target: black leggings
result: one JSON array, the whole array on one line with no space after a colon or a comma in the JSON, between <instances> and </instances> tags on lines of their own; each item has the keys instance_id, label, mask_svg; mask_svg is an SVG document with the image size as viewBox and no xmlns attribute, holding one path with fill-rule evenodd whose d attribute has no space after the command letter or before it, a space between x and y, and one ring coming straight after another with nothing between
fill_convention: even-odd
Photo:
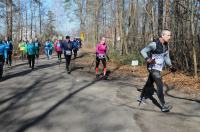
<instances>
[{"instance_id":1,"label":"black leggings","mask_svg":"<svg viewBox=\"0 0 200 132\"><path fill-rule=\"evenodd\" d=\"M152 96L154 91L155 91L153 84L155 81L157 88L157 95L162 106L163 104L164 106L165 102L163 91L163 83L160 71L154 70L150 70L149 72L149 76L147 81L141 94L141 97L148 97Z\"/></svg>"},{"instance_id":2,"label":"black leggings","mask_svg":"<svg viewBox=\"0 0 200 132\"><path fill-rule=\"evenodd\" d=\"M100 59L97 57L96 58L96 67L97 69L101 60L104 67L105 69L106 67L106 58Z\"/></svg>"},{"instance_id":3,"label":"black leggings","mask_svg":"<svg viewBox=\"0 0 200 132\"><path fill-rule=\"evenodd\" d=\"M0 80L2 78L3 72L4 59L3 55L0 55Z\"/></svg>"},{"instance_id":4,"label":"black leggings","mask_svg":"<svg viewBox=\"0 0 200 132\"><path fill-rule=\"evenodd\" d=\"M155 89L153 83L154 83L153 76L152 78L151 74L149 74L148 78L144 87L143 88L143 89L141 93L141 97L150 98L154 93Z\"/></svg>"},{"instance_id":5,"label":"black leggings","mask_svg":"<svg viewBox=\"0 0 200 132\"><path fill-rule=\"evenodd\" d=\"M78 57L77 56L77 53L78 49L75 49L73 50L74 54L74 58Z\"/></svg>"},{"instance_id":6,"label":"black leggings","mask_svg":"<svg viewBox=\"0 0 200 132\"><path fill-rule=\"evenodd\" d=\"M71 59L71 55L65 55L66 63L66 67L67 71L69 71L69 67Z\"/></svg>"},{"instance_id":7,"label":"black leggings","mask_svg":"<svg viewBox=\"0 0 200 132\"><path fill-rule=\"evenodd\" d=\"M8 51L7 54L8 55L7 62L5 62L11 66L12 64L12 51Z\"/></svg>"},{"instance_id":8,"label":"black leggings","mask_svg":"<svg viewBox=\"0 0 200 132\"><path fill-rule=\"evenodd\" d=\"M57 56L59 61L61 61L61 59L62 51L57 51Z\"/></svg>"},{"instance_id":9,"label":"black leggings","mask_svg":"<svg viewBox=\"0 0 200 132\"><path fill-rule=\"evenodd\" d=\"M35 55L28 55L29 68L30 66L33 70L34 69L35 59Z\"/></svg>"}]
</instances>

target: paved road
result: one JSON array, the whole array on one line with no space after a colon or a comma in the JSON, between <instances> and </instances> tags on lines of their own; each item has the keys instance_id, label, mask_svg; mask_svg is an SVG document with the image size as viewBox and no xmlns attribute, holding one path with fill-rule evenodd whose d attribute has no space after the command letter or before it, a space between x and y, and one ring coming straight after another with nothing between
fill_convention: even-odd
<instances>
[{"instance_id":1,"label":"paved road","mask_svg":"<svg viewBox=\"0 0 200 132\"><path fill-rule=\"evenodd\" d=\"M139 107L136 98L139 94L136 88L141 88L144 83L140 78L132 78L135 83L130 85L130 78L125 78L121 77L106 81L103 80L99 81L95 80L93 73L88 72L89 65L82 65L78 63L78 60L72 62L72 72L69 76L64 68L64 64L58 65L55 59L49 61L45 59L41 59L37 65L34 71L30 70L25 62L17 62L13 68L5 71L4 77L4 81L0 82L0 132L21 132L25 131L30 132L161 132L200 132L200 105L198 100L189 100L184 98L172 97L179 94L169 90L169 96L165 99L168 101L174 106L170 113L164 113L160 112L159 108L149 101Z\"/></svg>"}]
</instances>

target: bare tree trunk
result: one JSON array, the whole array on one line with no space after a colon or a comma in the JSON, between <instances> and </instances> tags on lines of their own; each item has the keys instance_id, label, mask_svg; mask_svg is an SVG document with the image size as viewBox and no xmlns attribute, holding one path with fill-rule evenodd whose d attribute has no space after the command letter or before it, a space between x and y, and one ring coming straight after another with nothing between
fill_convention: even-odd
<instances>
[{"instance_id":1,"label":"bare tree trunk","mask_svg":"<svg viewBox=\"0 0 200 132\"><path fill-rule=\"evenodd\" d=\"M42 25L42 21L41 8L41 1L39 0L39 33L41 37L42 32L41 28L42 29L41 27Z\"/></svg>"},{"instance_id":2,"label":"bare tree trunk","mask_svg":"<svg viewBox=\"0 0 200 132\"><path fill-rule=\"evenodd\" d=\"M100 5L101 5L99 0L96 0L95 3L94 16L94 23L95 21L94 28L94 44L97 44L99 40L98 39L99 25L99 21L98 23L99 19L99 13Z\"/></svg>"},{"instance_id":3,"label":"bare tree trunk","mask_svg":"<svg viewBox=\"0 0 200 132\"><path fill-rule=\"evenodd\" d=\"M18 24L17 31L18 35L17 36L17 40L21 40L22 39L21 36L22 36L21 33L21 0L18 0L18 22L17 26Z\"/></svg>"},{"instance_id":4,"label":"bare tree trunk","mask_svg":"<svg viewBox=\"0 0 200 132\"><path fill-rule=\"evenodd\" d=\"M30 38L32 39L33 34L32 36L33 32L33 0L30 1L31 17L31 25Z\"/></svg>"},{"instance_id":5,"label":"bare tree trunk","mask_svg":"<svg viewBox=\"0 0 200 132\"><path fill-rule=\"evenodd\" d=\"M7 19L7 36L10 38L12 38L12 0L6 0L6 5Z\"/></svg>"},{"instance_id":6,"label":"bare tree trunk","mask_svg":"<svg viewBox=\"0 0 200 132\"><path fill-rule=\"evenodd\" d=\"M25 33L26 31L25 35L26 41L28 38L28 13L27 4L27 0L25 0L25 18L26 28Z\"/></svg>"},{"instance_id":7,"label":"bare tree trunk","mask_svg":"<svg viewBox=\"0 0 200 132\"><path fill-rule=\"evenodd\" d=\"M192 0L190 1L191 3L191 9L192 7L191 11L192 9L191 20L191 25L192 37L191 35L192 39L192 45L193 55L193 59L194 63L193 61L194 65L194 76L197 77L197 59L195 47L195 36L194 21L194 8L193 3L196 1Z\"/></svg>"},{"instance_id":8,"label":"bare tree trunk","mask_svg":"<svg viewBox=\"0 0 200 132\"><path fill-rule=\"evenodd\" d=\"M163 27L164 29L168 29L169 28L169 24L170 12L170 0L165 0L165 11L164 15L163 19L164 17L163 23Z\"/></svg>"},{"instance_id":9,"label":"bare tree trunk","mask_svg":"<svg viewBox=\"0 0 200 132\"><path fill-rule=\"evenodd\" d=\"M163 21L163 0L158 0L158 35L161 31L163 26L162 27Z\"/></svg>"}]
</instances>

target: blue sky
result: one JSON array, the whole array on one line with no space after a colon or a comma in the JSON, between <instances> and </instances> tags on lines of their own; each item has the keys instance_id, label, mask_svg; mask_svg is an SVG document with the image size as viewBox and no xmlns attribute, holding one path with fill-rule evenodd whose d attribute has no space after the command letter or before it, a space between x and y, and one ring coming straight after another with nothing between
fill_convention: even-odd
<instances>
[{"instance_id":1,"label":"blue sky","mask_svg":"<svg viewBox=\"0 0 200 132\"><path fill-rule=\"evenodd\" d=\"M55 16L55 20L56 20L55 22L56 30L59 31L65 35L68 34L72 34L79 29L79 20L74 14L72 9L70 9L67 11L65 10L64 5L64 0L43 0L47 2L45 2L45 6L47 9L47 11L50 10L54 12ZM68 17L69 14L70 17ZM67 14L68 11L68 15Z\"/></svg>"}]
</instances>

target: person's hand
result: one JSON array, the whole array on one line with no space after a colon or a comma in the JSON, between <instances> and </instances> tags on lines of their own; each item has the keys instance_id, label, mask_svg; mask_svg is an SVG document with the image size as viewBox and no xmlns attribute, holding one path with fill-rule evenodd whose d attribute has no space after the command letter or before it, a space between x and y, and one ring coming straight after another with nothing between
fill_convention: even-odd
<instances>
[{"instance_id":1,"label":"person's hand","mask_svg":"<svg viewBox=\"0 0 200 132\"><path fill-rule=\"evenodd\" d=\"M170 71L174 73L175 72L178 70L174 67L172 65L170 68Z\"/></svg>"},{"instance_id":2,"label":"person's hand","mask_svg":"<svg viewBox=\"0 0 200 132\"><path fill-rule=\"evenodd\" d=\"M146 61L148 64L156 64L156 63L155 59L148 58Z\"/></svg>"}]
</instances>

